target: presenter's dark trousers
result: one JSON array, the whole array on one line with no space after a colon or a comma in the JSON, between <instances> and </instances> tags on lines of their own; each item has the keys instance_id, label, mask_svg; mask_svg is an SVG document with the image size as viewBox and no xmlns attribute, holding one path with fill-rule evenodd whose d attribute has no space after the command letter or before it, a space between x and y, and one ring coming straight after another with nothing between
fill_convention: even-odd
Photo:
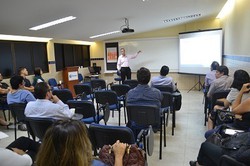
<instances>
[{"instance_id":1,"label":"presenter's dark trousers","mask_svg":"<svg viewBox=\"0 0 250 166\"><path fill-rule=\"evenodd\" d=\"M127 79L131 79L131 69L128 67L121 67L121 75L122 83L124 83L124 80Z\"/></svg>"}]
</instances>

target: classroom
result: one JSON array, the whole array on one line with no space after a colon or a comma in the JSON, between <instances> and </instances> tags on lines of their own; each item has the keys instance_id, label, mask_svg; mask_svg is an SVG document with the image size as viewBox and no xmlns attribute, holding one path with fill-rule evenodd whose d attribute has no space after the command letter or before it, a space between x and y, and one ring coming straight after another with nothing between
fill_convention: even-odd
<instances>
[{"instance_id":1,"label":"classroom","mask_svg":"<svg viewBox=\"0 0 250 166\"><path fill-rule=\"evenodd\" d=\"M136 72L141 66L149 69L152 77L159 76L161 66L166 65L170 68L169 75L176 83L182 95L182 109L176 112L176 125L173 136L171 127L173 119L170 113L166 137L167 145L162 147L162 160L159 159L159 152L160 136L158 132L154 135L154 148L152 156L147 156L148 165L171 165L184 166L189 165L189 161L197 159L201 143L205 141L204 133L208 130L204 124L204 94L201 86L205 80L205 74L179 73L179 54L180 34L194 32L216 30L222 30L221 63L229 68L229 76L233 77L236 70L242 69L249 73L250 57L250 38L249 33L250 25L249 12L250 0L209 0L200 3L195 0L179 1L173 2L178 11L166 7L172 0L163 0L159 2L172 12L170 18L180 17L165 27L148 22L152 19L149 14L157 13L157 11L148 14L144 11L155 5L162 13L164 8L152 0L146 0L122 2L115 2L111 0L104 2L94 1L83 7L83 3L74 0L70 3L65 1L61 2L57 0L53 1L36 2L28 1L33 8L28 10L28 4L18 2L16 6L12 7L13 3L3 2L0 8L0 53L0 72L3 76L3 82L10 84L11 75L16 74L19 67L26 67L30 74L26 78L32 82L35 67L42 67L44 71L42 76L46 83L50 78L54 78L59 83L70 80L65 80L64 72L74 66L74 70L83 75L83 82L88 82L91 78L89 67L97 66L101 69L97 76L110 85L117 84L117 59L121 53L119 48L125 48L127 54L132 54L141 51L137 58L130 60L132 79L137 79ZM85 14L89 17L81 21L85 23L80 36L78 29L70 26L72 21L53 26L54 28L35 31L21 30L25 27L27 29L34 25L21 25L27 23L40 24L48 20L42 18L53 14L53 12L61 13L65 16L73 14L78 16L72 20L73 25L79 21L78 17ZM0 139L0 147L4 148L14 140L14 126L8 129L4 126L0 126L0 131L6 133L10 137ZM92 39L88 36L115 30L118 26L119 30L134 29L134 33L118 33ZM223 18L215 18L227 1L233 1L231 8ZM111 12L107 12L113 20L103 19L101 13L109 9L111 5L114 12L121 13L115 18ZM117 125L118 118L115 111L115 117L110 116L108 125ZM36 6L46 7L45 3L60 7L49 8L44 10L45 16ZM40 39L17 39L21 37L44 37L44 42ZM95 21L90 21L92 12L99 13ZM17 130L17 135L27 137L27 132ZM210 13L204 16L198 12L207 12L205 3L210 4L206 7ZM124 125L124 116L122 107L120 122ZM142 26L140 21L151 24L148 28ZM59 32L55 27L66 24ZM84 29L92 29L88 34L84 34ZM73 85L69 85L65 82L65 87L70 86L73 94ZM141 3L146 3L145 8L140 8ZM6 39L6 36L16 35L16 37ZM95 3L104 8L102 9L96 8ZM185 11L178 16L177 12L181 10ZM2 119L4 111L0 111L0 116ZM190 19L192 14L190 11L195 13L192 17L199 17ZM116 53L108 56L108 51ZM91 22L99 22L94 24L87 25ZM184 15L189 18L184 21ZM115 27L110 30L110 24ZM134 17L141 17L139 21ZM162 16L161 20L168 19ZM29 52L28 59L25 55ZM184 10L185 4L188 10ZM7 17L11 11L11 17ZM15 28L20 29L17 33ZM81 7L83 11L80 15ZM55 17L50 19L59 19ZM207 63L211 65L212 61Z\"/></svg>"}]
</instances>

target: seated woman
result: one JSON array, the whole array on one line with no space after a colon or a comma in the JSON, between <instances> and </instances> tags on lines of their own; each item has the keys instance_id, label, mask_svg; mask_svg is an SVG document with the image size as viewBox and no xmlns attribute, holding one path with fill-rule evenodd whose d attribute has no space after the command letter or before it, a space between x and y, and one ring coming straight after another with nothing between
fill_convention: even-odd
<instances>
[{"instance_id":1,"label":"seated woman","mask_svg":"<svg viewBox=\"0 0 250 166\"><path fill-rule=\"evenodd\" d=\"M32 161L34 161L40 145L39 143L32 140L28 138L24 137L20 137L5 148L0 148L1 163L0 165L3 166L28 166L32 165Z\"/></svg>"},{"instance_id":2,"label":"seated woman","mask_svg":"<svg viewBox=\"0 0 250 166\"><path fill-rule=\"evenodd\" d=\"M36 84L40 82L44 82L44 79L42 77L43 72L41 68L37 67L36 69L35 67L34 74L35 76L34 77L32 85L35 86Z\"/></svg>"},{"instance_id":3,"label":"seated woman","mask_svg":"<svg viewBox=\"0 0 250 166\"><path fill-rule=\"evenodd\" d=\"M225 110L229 108L236 98L243 85L243 84L248 83L250 82L250 78L248 73L246 71L242 70L238 70L234 72L234 80L232 84L231 89L228 95L227 94L227 98L225 98L217 100L223 103L223 106L217 105L215 105L213 110L210 115L208 119L208 130L209 130L213 129L214 125L215 116L216 112L216 110ZM250 97L250 95L244 95L244 100L249 97Z\"/></svg>"},{"instance_id":4,"label":"seated woman","mask_svg":"<svg viewBox=\"0 0 250 166\"><path fill-rule=\"evenodd\" d=\"M68 119L60 120L56 122L47 130L37 157L36 165L39 166L71 166L106 166L101 161L93 158L92 153L92 146L88 136L87 128L82 122L74 120ZM113 145L115 157L115 166L122 166L122 159L127 145L118 141Z\"/></svg>"},{"instance_id":5,"label":"seated woman","mask_svg":"<svg viewBox=\"0 0 250 166\"><path fill-rule=\"evenodd\" d=\"M232 105L232 112L237 115L237 118L235 118L233 123L227 125L239 130L245 130L245 131L249 130L250 126L250 97L243 101L244 95L249 93L250 89L250 83L247 83L243 85L236 98ZM218 131L219 131L221 126L217 126L215 129L209 130L205 133L205 138L207 138L214 133Z\"/></svg>"}]
</instances>

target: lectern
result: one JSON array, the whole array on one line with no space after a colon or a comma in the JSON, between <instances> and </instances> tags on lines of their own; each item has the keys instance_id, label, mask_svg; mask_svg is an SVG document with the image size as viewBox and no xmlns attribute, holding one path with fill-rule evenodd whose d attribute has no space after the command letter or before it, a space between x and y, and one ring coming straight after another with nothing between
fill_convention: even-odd
<instances>
[{"instance_id":1,"label":"lectern","mask_svg":"<svg viewBox=\"0 0 250 166\"><path fill-rule=\"evenodd\" d=\"M75 66L71 67L67 67L63 69L63 74L64 88L67 88L72 92L73 96L76 96L74 90L74 85L79 83L78 76L78 66Z\"/></svg>"}]
</instances>

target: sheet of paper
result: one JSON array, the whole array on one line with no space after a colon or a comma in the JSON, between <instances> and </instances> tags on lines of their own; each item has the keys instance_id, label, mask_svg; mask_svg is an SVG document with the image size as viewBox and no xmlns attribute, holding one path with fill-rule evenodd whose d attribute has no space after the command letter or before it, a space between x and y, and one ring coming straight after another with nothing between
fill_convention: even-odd
<instances>
[{"instance_id":1,"label":"sheet of paper","mask_svg":"<svg viewBox=\"0 0 250 166\"><path fill-rule=\"evenodd\" d=\"M1 139L9 137L8 135L0 131L0 139Z\"/></svg>"}]
</instances>

